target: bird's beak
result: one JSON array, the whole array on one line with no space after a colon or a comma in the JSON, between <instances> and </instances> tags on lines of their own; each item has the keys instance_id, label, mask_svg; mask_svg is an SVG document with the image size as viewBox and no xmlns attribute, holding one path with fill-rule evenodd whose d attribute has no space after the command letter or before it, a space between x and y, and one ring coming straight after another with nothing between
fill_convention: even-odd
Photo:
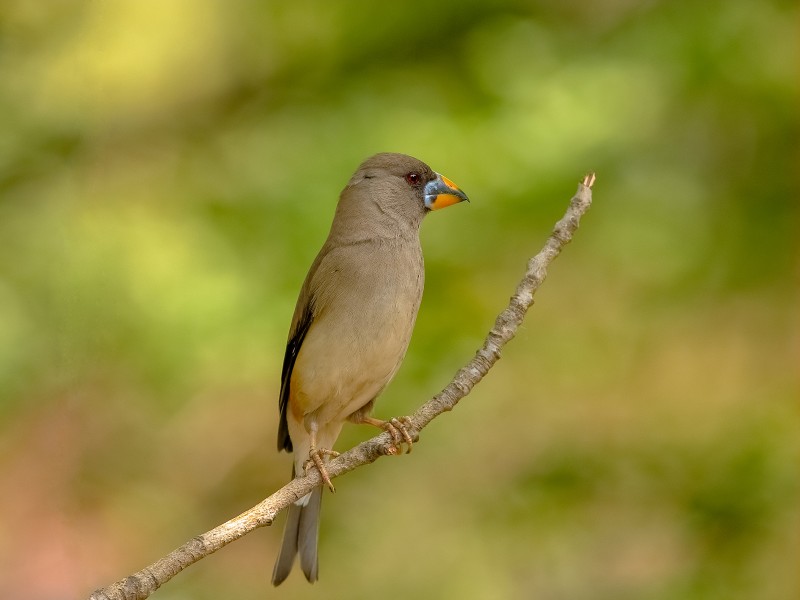
<instances>
[{"instance_id":1,"label":"bird's beak","mask_svg":"<svg viewBox=\"0 0 800 600\"><path fill-rule=\"evenodd\" d=\"M431 210L435 210L447 207L465 200L470 201L465 193L459 189L457 185L447 178L437 173L435 178L426 184L424 190L425 194L424 199L425 207Z\"/></svg>"}]
</instances>

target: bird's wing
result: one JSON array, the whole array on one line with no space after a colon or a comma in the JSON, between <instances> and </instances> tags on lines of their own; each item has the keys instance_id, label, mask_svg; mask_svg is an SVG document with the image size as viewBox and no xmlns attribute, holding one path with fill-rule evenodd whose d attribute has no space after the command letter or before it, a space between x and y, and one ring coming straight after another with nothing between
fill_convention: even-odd
<instances>
[{"instance_id":1,"label":"bird's wing","mask_svg":"<svg viewBox=\"0 0 800 600\"><path fill-rule=\"evenodd\" d=\"M278 451L285 450L291 453L293 446L288 430L287 414L290 392L290 383L295 363L303 342L314 320L316 300L312 282L320 264L330 250L326 244L317 256L308 273L302 287L293 316L283 362L279 403L280 417L277 442Z\"/></svg>"},{"instance_id":2,"label":"bird's wing","mask_svg":"<svg viewBox=\"0 0 800 600\"><path fill-rule=\"evenodd\" d=\"M313 321L313 297L309 295L302 302L298 301L286 347L282 369L281 384L279 402L280 418L277 445L279 450L285 450L290 453L293 447L288 430L287 413L290 390L290 382L295 362L305 337Z\"/></svg>"}]
</instances>

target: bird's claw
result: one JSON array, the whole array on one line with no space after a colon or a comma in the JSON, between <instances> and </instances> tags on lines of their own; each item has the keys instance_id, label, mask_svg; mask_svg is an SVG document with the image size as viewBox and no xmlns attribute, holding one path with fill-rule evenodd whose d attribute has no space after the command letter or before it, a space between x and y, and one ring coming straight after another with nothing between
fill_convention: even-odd
<instances>
[{"instance_id":1,"label":"bird's claw","mask_svg":"<svg viewBox=\"0 0 800 600\"><path fill-rule=\"evenodd\" d=\"M407 429L411 427L410 417L402 416L385 421L382 426L392 437L392 443L385 448L388 455L396 455L402 453L402 445L404 442L407 446L407 453L411 452L413 448L413 440Z\"/></svg>"},{"instance_id":2,"label":"bird's claw","mask_svg":"<svg viewBox=\"0 0 800 600\"><path fill-rule=\"evenodd\" d=\"M328 449L318 449L310 451L308 460L304 464L304 472L306 476L310 468L313 466L318 470L323 481L325 483L332 493L335 493L335 489L326 468L322 457L326 455L334 458L338 457L341 453Z\"/></svg>"}]
</instances>

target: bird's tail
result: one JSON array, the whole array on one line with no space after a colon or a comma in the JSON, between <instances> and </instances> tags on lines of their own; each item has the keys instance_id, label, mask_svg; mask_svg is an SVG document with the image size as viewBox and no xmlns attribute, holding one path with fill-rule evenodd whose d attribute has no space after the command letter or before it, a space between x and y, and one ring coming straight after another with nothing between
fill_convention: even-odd
<instances>
[{"instance_id":1,"label":"bird's tail","mask_svg":"<svg viewBox=\"0 0 800 600\"><path fill-rule=\"evenodd\" d=\"M322 495L322 486L314 489L310 494L289 507L288 516L284 531L281 549L275 564L272 577L272 583L276 586L283 582L289 574L294 563L295 555L299 554L301 568L308 582L314 583L318 577L318 549L319 523Z\"/></svg>"}]
</instances>

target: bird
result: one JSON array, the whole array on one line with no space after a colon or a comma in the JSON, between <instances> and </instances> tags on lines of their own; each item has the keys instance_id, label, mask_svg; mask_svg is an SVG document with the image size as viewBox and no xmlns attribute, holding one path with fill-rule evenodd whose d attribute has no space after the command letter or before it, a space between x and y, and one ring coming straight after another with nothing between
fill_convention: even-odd
<instances>
[{"instance_id":1,"label":"bird","mask_svg":"<svg viewBox=\"0 0 800 600\"><path fill-rule=\"evenodd\" d=\"M390 453L399 453L404 442L411 451L412 440L406 429L406 417L382 420L370 416L375 400L397 372L407 350L422 297L424 282L424 265L419 236L420 225L427 213L468 200L467 195L453 182L414 157L397 153L379 153L363 161L340 194L328 237L313 262L302 285L291 322L282 369L279 402L280 417L277 440L278 451L295 452L291 477L304 476L310 468L318 469L325 485L335 491L324 464L328 457L339 455L332 450L345 422L373 425L390 432L393 442ZM323 489L322 484L290 506L279 553L273 570L272 583L277 587L291 572L297 554L306 579L313 584L318 578L319 519Z\"/></svg>"}]
</instances>

